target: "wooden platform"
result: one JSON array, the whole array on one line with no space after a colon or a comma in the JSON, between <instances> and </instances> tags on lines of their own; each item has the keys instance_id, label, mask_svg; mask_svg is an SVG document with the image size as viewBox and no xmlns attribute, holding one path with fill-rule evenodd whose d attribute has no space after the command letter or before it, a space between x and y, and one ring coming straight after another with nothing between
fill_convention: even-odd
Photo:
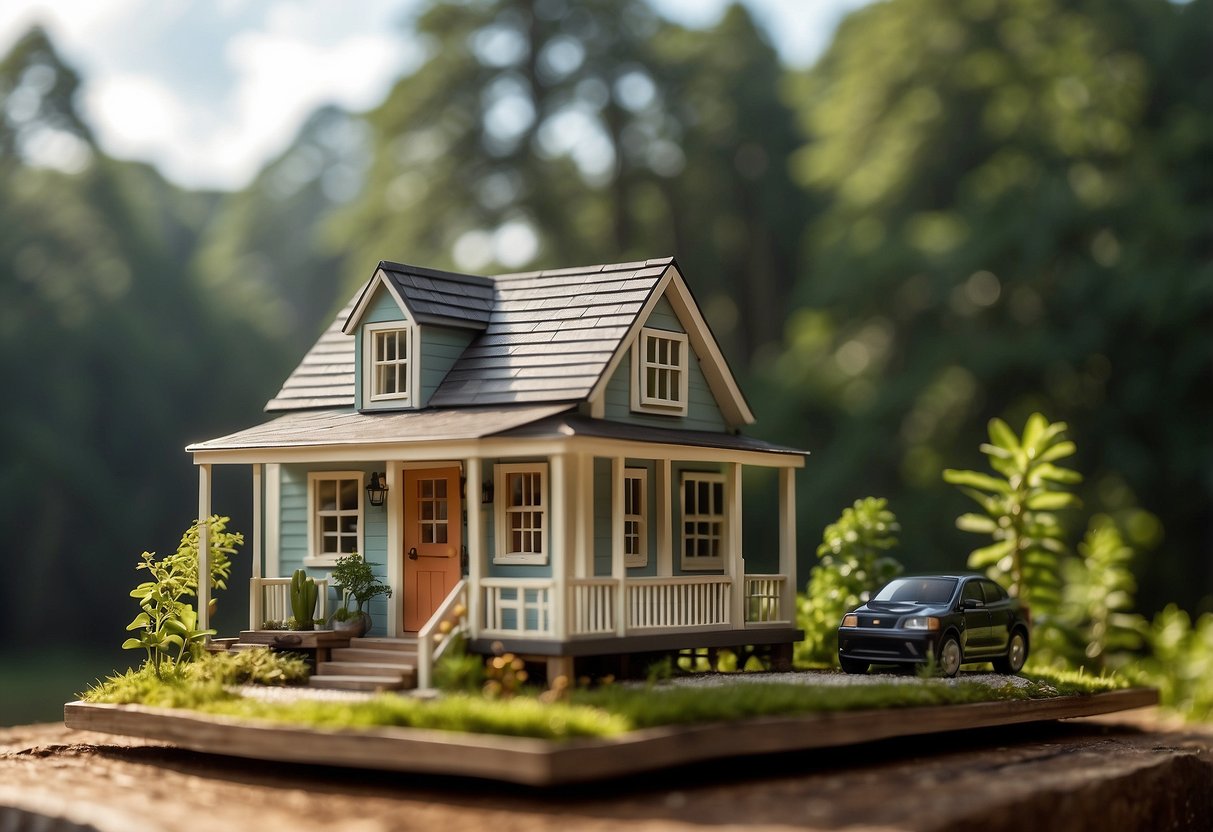
<instances>
[{"instance_id":1,"label":"wooden platform","mask_svg":"<svg viewBox=\"0 0 1213 832\"><path fill-rule=\"evenodd\" d=\"M616 738L555 742L537 739L399 728L325 730L204 716L190 712L130 705L67 703L64 722L70 728L162 740L195 751L266 760L475 777L542 786L607 779L708 760L845 746L892 738L1103 714L1158 704L1157 690L1138 688L1091 695L1034 700L827 713L647 729Z\"/></svg>"}]
</instances>

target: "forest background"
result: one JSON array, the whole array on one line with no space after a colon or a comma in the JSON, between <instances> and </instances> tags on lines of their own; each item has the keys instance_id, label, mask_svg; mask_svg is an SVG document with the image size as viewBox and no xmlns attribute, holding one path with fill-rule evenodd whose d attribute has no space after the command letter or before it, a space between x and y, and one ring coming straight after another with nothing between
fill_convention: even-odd
<instances>
[{"instance_id":1,"label":"forest background","mask_svg":"<svg viewBox=\"0 0 1213 832\"><path fill-rule=\"evenodd\" d=\"M1172 602L1196 614L1213 605L1213 44L1213 0L885 0L848 14L820 59L807 69L785 66L746 6L731 6L716 24L699 29L667 21L642 0L486 0L427 4L406 25L424 54L378 106L362 113L324 107L244 189L185 190L150 166L106 156L77 103L80 78L41 29L30 30L0 62L0 524L6 546L0 597L0 723L53 717L72 692L129 660L118 651L141 550L171 551L194 515L197 481L184 445L258 422L265 400L380 258L483 273L676 255L761 420L752 433L813 452L798 484L801 577L807 580L822 528L858 496L884 495L901 522L899 558L911 569L960 568L973 542L953 525L967 499L940 479L943 467L978 468L989 417L1021 424L1033 410L1070 424L1086 509L1111 516L1135 551L1139 610L1148 614ZM239 530L251 528L246 475L221 470L215 505ZM235 630L244 614L238 590L223 599L218 626Z\"/></svg>"}]
</instances>

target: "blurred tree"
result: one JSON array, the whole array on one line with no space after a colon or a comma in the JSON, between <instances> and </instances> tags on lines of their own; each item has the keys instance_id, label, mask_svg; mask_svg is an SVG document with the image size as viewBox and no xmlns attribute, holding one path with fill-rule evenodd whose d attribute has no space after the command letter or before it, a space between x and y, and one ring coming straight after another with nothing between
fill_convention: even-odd
<instances>
[{"instance_id":1,"label":"blurred tree","mask_svg":"<svg viewBox=\"0 0 1213 832\"><path fill-rule=\"evenodd\" d=\"M1188 606L1213 589L1210 460L1213 456L1213 341L1213 62L1213 3L1158 0L894 0L865 8L845 19L824 59L794 85L807 138L795 159L794 176L823 207L809 229L807 253L782 356L769 366L761 411L780 422L769 433L821 450L799 498L804 524L824 523L829 494L857 490L886 492L901 508L909 561L918 566L958 566L963 542L946 528L962 505L937 480L945 461L973 466L983 416L1002 412L1017 420L1045 408L1085 438L1078 467L1090 472L1083 494L1086 503L1117 511L1139 499L1168 529L1168 547L1142 563L1141 597L1151 607L1175 596Z\"/></svg>"},{"instance_id":2,"label":"blurred tree","mask_svg":"<svg viewBox=\"0 0 1213 832\"><path fill-rule=\"evenodd\" d=\"M751 353L780 330L780 295L790 284L791 266L803 218L803 201L785 175L787 160L796 145L794 121L777 96L781 69L771 47L742 7L732 7L713 30L691 32L661 20L644 1L495 0L473 4L432 4L416 21L430 58L413 74L400 81L382 106L369 114L374 152L364 194L339 220L336 233L347 245L349 281L365 280L369 255L481 272L517 269L540 262L554 267L676 253L692 275L710 320L744 367Z\"/></svg>"},{"instance_id":3,"label":"blurred tree","mask_svg":"<svg viewBox=\"0 0 1213 832\"><path fill-rule=\"evenodd\" d=\"M175 190L148 167L116 162L101 153L74 107L78 78L59 58L43 31L34 28L0 63L0 328L0 373L6 397L0 416L0 523L12 551L0 597L0 625L14 643L42 644L48 631L69 631L80 644L122 627L124 596L140 551L159 540L169 543L195 503L194 479L182 449L189 437L210 435L254 414L275 379L262 377L247 356L272 353L269 344L228 321L222 302L199 291L185 265L213 198Z\"/></svg>"}]
</instances>

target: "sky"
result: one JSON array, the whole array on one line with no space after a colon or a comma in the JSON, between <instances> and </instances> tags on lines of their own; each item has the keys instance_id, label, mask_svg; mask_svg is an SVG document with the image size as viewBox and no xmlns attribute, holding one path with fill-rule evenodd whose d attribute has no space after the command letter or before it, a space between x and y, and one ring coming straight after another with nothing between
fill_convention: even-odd
<instances>
[{"instance_id":1,"label":"sky","mask_svg":"<svg viewBox=\"0 0 1213 832\"><path fill-rule=\"evenodd\" d=\"M358 0L357 5L333 0L5 0L0 5L0 56L35 22L46 28L60 53L85 79L79 103L104 150L115 157L151 162L168 178L185 187L233 189L247 185L263 164L287 147L308 116L319 106L332 103L357 112L378 105L399 75L418 67L425 54L409 33L409 20L419 0ZM872 0L742 0L766 29L784 61L791 66L808 66L819 56L845 13ZM653 0L664 15L687 26L710 26L720 18L728 0Z\"/></svg>"}]
</instances>

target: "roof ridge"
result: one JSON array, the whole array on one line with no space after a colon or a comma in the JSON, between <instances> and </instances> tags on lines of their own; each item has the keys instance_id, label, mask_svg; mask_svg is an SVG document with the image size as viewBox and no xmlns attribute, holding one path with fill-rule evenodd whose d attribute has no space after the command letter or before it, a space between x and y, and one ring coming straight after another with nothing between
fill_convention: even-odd
<instances>
[{"instance_id":1,"label":"roof ridge","mask_svg":"<svg viewBox=\"0 0 1213 832\"><path fill-rule=\"evenodd\" d=\"M659 266L666 266L674 263L674 256L656 257L645 260L567 267L519 272L512 272L493 275L490 278L496 281L505 280L532 279L538 277L556 276L576 274L591 274L626 271L630 271Z\"/></svg>"},{"instance_id":2,"label":"roof ridge","mask_svg":"<svg viewBox=\"0 0 1213 832\"><path fill-rule=\"evenodd\" d=\"M386 260L380 260L377 268L387 271L399 272L428 277L434 277L452 280L458 282L468 282L488 287L492 286L494 278L487 276L447 271Z\"/></svg>"}]
</instances>

